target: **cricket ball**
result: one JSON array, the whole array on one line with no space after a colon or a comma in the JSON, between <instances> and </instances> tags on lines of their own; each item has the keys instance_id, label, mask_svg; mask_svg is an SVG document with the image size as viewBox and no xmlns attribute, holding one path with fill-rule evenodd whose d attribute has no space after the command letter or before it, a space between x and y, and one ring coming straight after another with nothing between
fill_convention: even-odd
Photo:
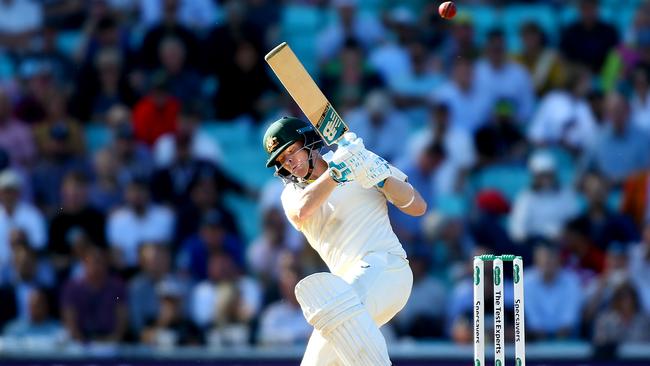
<instances>
[{"instance_id":1,"label":"cricket ball","mask_svg":"<svg viewBox=\"0 0 650 366\"><path fill-rule=\"evenodd\" d=\"M439 14L442 18L447 19L451 19L456 15L457 11L456 5L451 1L449 1L442 3L439 7Z\"/></svg>"}]
</instances>

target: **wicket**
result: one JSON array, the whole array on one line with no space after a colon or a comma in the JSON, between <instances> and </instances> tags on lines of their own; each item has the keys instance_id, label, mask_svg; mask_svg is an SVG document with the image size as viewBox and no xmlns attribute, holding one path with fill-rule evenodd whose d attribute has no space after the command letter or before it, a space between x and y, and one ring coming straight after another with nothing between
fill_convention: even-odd
<instances>
[{"instance_id":1,"label":"wicket","mask_svg":"<svg viewBox=\"0 0 650 366\"><path fill-rule=\"evenodd\" d=\"M493 261L494 333L494 366L505 366L504 313L503 261L513 261L514 305L515 366L525 366L525 343L524 310L523 263L521 256L509 255L494 255L486 254L474 257L474 286L473 293L474 307L473 312L474 324L474 366L485 366L484 289L483 275L484 262Z\"/></svg>"}]
</instances>

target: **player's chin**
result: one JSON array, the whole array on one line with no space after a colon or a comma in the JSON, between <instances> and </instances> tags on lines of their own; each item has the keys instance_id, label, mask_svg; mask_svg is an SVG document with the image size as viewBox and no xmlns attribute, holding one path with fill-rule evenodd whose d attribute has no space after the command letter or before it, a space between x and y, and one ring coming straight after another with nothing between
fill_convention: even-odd
<instances>
[{"instance_id":1,"label":"player's chin","mask_svg":"<svg viewBox=\"0 0 650 366\"><path fill-rule=\"evenodd\" d=\"M306 177L308 170L308 166L307 168L306 164L303 164L299 166L294 170L292 170L292 174L297 177L300 178L306 179L308 177Z\"/></svg>"}]
</instances>

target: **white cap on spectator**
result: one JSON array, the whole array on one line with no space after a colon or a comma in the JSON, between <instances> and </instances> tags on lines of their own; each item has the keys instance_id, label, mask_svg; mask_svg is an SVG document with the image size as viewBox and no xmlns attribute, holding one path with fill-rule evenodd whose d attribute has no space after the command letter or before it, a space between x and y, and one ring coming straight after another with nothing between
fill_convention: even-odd
<instances>
[{"instance_id":1,"label":"white cap on spectator","mask_svg":"<svg viewBox=\"0 0 650 366\"><path fill-rule=\"evenodd\" d=\"M533 154L529 160L528 166L530 171L536 174L554 172L556 167L555 166L555 162L553 156L549 153L545 151L538 151Z\"/></svg>"},{"instance_id":2,"label":"white cap on spectator","mask_svg":"<svg viewBox=\"0 0 650 366\"><path fill-rule=\"evenodd\" d=\"M9 188L18 189L21 187L22 183L21 177L12 169L6 169L0 173L0 189L7 189Z\"/></svg>"}]
</instances>

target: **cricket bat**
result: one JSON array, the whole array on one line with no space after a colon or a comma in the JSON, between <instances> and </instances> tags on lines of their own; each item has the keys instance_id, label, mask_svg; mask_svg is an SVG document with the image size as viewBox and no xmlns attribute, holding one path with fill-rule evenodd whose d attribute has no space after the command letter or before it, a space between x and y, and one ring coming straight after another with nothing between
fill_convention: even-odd
<instances>
[{"instance_id":1,"label":"cricket bat","mask_svg":"<svg viewBox=\"0 0 650 366\"><path fill-rule=\"evenodd\" d=\"M283 42L272 50L265 56L265 60L293 99L303 112L327 145L336 144L349 129L330 103L286 42Z\"/></svg>"}]
</instances>

